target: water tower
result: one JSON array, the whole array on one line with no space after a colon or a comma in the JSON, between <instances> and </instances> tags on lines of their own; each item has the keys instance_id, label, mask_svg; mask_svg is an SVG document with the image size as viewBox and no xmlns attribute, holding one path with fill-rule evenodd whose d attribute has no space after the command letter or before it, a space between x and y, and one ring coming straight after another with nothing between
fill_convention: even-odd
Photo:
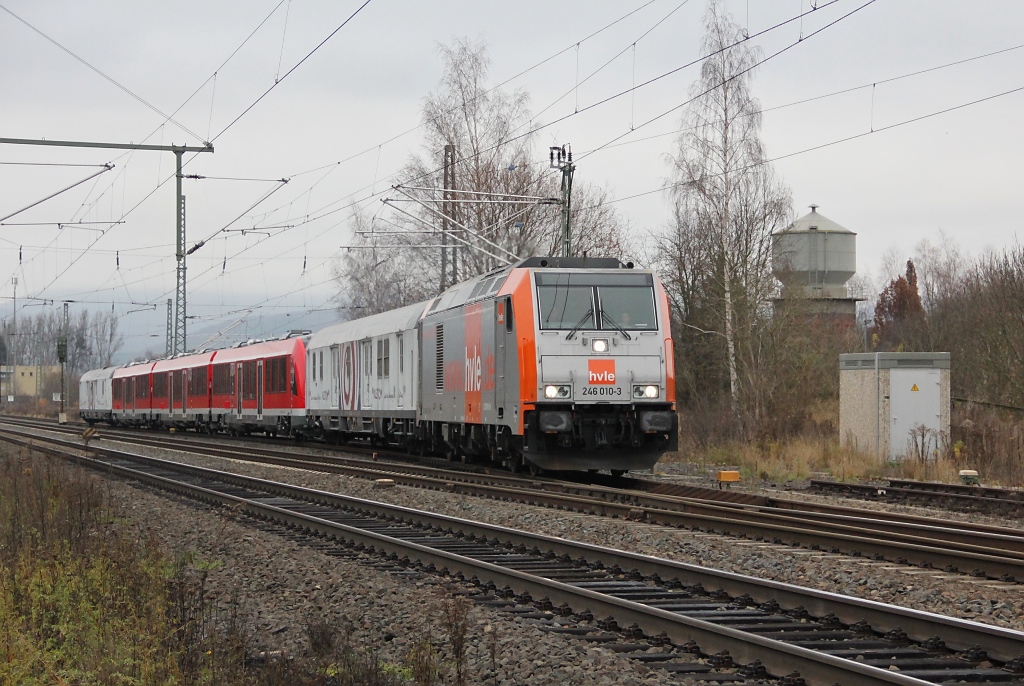
<instances>
[{"instance_id":1,"label":"water tower","mask_svg":"<svg viewBox=\"0 0 1024 686\"><path fill-rule=\"evenodd\" d=\"M811 212L800 218L784 230L773 234L773 273L783 286L779 297L775 302L775 310L777 314L789 305L800 301L808 304L810 313L838 318L848 325L855 324L857 299L850 296L845 284L856 272L856 234L817 212L817 205L810 205Z\"/></svg>"}]
</instances>

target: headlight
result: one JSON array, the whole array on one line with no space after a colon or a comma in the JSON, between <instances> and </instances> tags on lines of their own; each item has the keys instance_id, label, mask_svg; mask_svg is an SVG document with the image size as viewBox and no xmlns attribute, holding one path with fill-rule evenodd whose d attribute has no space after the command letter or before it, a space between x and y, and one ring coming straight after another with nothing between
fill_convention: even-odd
<instances>
[{"instance_id":1,"label":"headlight","mask_svg":"<svg viewBox=\"0 0 1024 686\"><path fill-rule=\"evenodd\" d=\"M660 390L658 386L654 385L637 385L633 387L633 398L642 398L651 399L658 398L660 394Z\"/></svg>"},{"instance_id":2,"label":"headlight","mask_svg":"<svg viewBox=\"0 0 1024 686\"><path fill-rule=\"evenodd\" d=\"M593 352L598 353L603 353L608 351L608 340L606 339L595 338L592 342L592 348Z\"/></svg>"},{"instance_id":3,"label":"headlight","mask_svg":"<svg viewBox=\"0 0 1024 686\"><path fill-rule=\"evenodd\" d=\"M567 385L546 385L544 388L544 396L548 399L562 399L571 397L571 386Z\"/></svg>"}]
</instances>

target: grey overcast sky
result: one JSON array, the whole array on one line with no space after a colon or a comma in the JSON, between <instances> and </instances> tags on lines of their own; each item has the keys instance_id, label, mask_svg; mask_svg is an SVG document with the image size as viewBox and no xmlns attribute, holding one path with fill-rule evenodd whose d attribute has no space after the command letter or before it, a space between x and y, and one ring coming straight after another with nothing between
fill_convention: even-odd
<instances>
[{"instance_id":1,"label":"grey overcast sky","mask_svg":"<svg viewBox=\"0 0 1024 686\"><path fill-rule=\"evenodd\" d=\"M0 138L194 144L213 138L216 152L191 159L185 173L256 180L186 180L188 245L230 226L189 259L190 328L228 326L250 307L263 314L304 313L330 307L332 262L349 239L345 225L352 202L376 212L394 174L412 153L423 153L419 125L424 97L436 88L443 68L437 47L460 36L486 42L491 59L490 82L528 91L538 133L538 162L549 145L571 143L578 162L577 178L608 187L623 220L637 233L657 232L670 218L663 187L684 101L700 65L686 67L598 106L592 105L698 59L706 0L587 0L499 2L372 0L293 72L288 72L361 6L362 0L252 0L247 3L0 0ZM752 85L765 110L763 137L778 174L792 188L795 217L815 202L822 213L857 233L859 266L877 275L886 250L908 256L918 241L946 236L974 254L1011 245L1020 238L1022 112L1024 89L1024 3L1014 0L977 2L930 0L816 0L814 12L756 36L813 8L811 0L727 0L726 5L767 57L795 43L759 68ZM162 349L164 304L175 288L173 154L0 145L0 218L100 171L95 165L114 163L114 168L0 225L0 311L9 315L16 276L19 312L38 312L43 299L71 299L119 313L129 346Z\"/></svg>"}]
</instances>

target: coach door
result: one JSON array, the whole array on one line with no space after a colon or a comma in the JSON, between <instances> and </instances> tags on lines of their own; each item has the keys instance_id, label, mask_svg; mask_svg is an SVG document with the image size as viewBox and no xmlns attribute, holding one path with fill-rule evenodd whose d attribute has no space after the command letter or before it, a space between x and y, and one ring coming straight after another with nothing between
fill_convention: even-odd
<instances>
[{"instance_id":1,"label":"coach door","mask_svg":"<svg viewBox=\"0 0 1024 686\"><path fill-rule=\"evenodd\" d=\"M125 381L125 400L124 405L126 413L134 413L135 409L134 399L135 379L134 377L127 377Z\"/></svg>"},{"instance_id":2,"label":"coach door","mask_svg":"<svg viewBox=\"0 0 1024 686\"><path fill-rule=\"evenodd\" d=\"M366 409L372 408L373 404L373 349L372 340L362 341L362 366L363 388L361 396L361 408Z\"/></svg>"},{"instance_id":3,"label":"coach door","mask_svg":"<svg viewBox=\"0 0 1024 686\"><path fill-rule=\"evenodd\" d=\"M404 333L396 333L396 345L398 354L397 365L396 388L396 403L398 408L403 408L405 399L407 385L405 371L406 367L405 362L405 354Z\"/></svg>"},{"instance_id":4,"label":"coach door","mask_svg":"<svg viewBox=\"0 0 1024 686\"><path fill-rule=\"evenodd\" d=\"M179 386L181 401L181 410L183 414L187 411L187 398L188 386L187 382L188 370L182 370L180 373L180 388Z\"/></svg>"},{"instance_id":5,"label":"coach door","mask_svg":"<svg viewBox=\"0 0 1024 686\"><path fill-rule=\"evenodd\" d=\"M178 410L179 403L180 401L181 389L179 385L179 375L177 371L169 371L168 376L170 397L169 414L173 416Z\"/></svg>"},{"instance_id":6,"label":"coach door","mask_svg":"<svg viewBox=\"0 0 1024 686\"><path fill-rule=\"evenodd\" d=\"M245 381L243 370L243 363L237 363L235 378L236 384L236 413L238 418L242 418L243 408L243 388Z\"/></svg>"},{"instance_id":7,"label":"coach door","mask_svg":"<svg viewBox=\"0 0 1024 686\"><path fill-rule=\"evenodd\" d=\"M256 389L257 409L257 420L262 420L264 400L264 360L257 360L257 367Z\"/></svg>"},{"instance_id":8,"label":"coach door","mask_svg":"<svg viewBox=\"0 0 1024 686\"><path fill-rule=\"evenodd\" d=\"M332 409L340 409L340 359L338 346L333 346L330 350L330 364L331 378L329 391L330 405Z\"/></svg>"}]
</instances>

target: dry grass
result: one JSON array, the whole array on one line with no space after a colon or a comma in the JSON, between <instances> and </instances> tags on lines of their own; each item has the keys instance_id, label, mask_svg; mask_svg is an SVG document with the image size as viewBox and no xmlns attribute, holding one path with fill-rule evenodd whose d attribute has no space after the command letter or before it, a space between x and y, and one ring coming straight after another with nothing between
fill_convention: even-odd
<instances>
[{"instance_id":1,"label":"dry grass","mask_svg":"<svg viewBox=\"0 0 1024 686\"><path fill-rule=\"evenodd\" d=\"M884 467L873 456L840 447L833 438L796 438L785 440L764 439L754 442L731 441L704 450L692 449L680 453L682 460L696 465L699 471L713 472L718 469L738 469L746 481L757 480L778 483L795 480L801 480L824 474L842 480L877 478L884 476Z\"/></svg>"},{"instance_id":2,"label":"dry grass","mask_svg":"<svg viewBox=\"0 0 1024 686\"><path fill-rule=\"evenodd\" d=\"M236 606L218 611L209 599L207 577L210 565L190 554L168 561L155 542L137 540L111 507L99 479L57 460L27 451L9 454L0 449L0 684L131 684L156 686L234 684L250 686L397 686L405 682L404 669L379 662L374 654L355 646L336 627L315 622L306 627L312 655L308 660L261 653L253 643L254 631L248 617Z\"/></svg>"},{"instance_id":3,"label":"dry grass","mask_svg":"<svg viewBox=\"0 0 1024 686\"><path fill-rule=\"evenodd\" d=\"M958 483L960 469L976 469L984 484L1011 487L1024 487L1024 419L1019 413L959 405L953 407L951 436L942 436L938 455L927 459L912 456L900 461L881 460L873 454L840 447L836 431L838 411L837 402L823 401L810 410L808 424L800 435L781 438L766 436L750 441L730 439L701 440L701 432L682 432L680 452L664 461L689 464L695 474L710 474L719 469L738 469L747 481L783 482L823 477L844 481L896 478ZM681 426L692 427L694 419L681 416Z\"/></svg>"},{"instance_id":4,"label":"dry grass","mask_svg":"<svg viewBox=\"0 0 1024 686\"><path fill-rule=\"evenodd\" d=\"M910 458L897 462L879 460L875 455L840 446L834 437L797 437L792 439L749 442L732 441L704 450L692 449L681 453L677 460L689 462L697 473L713 474L717 469L738 469L746 482L756 481L778 483L816 478L829 478L841 481L860 481L893 478L951 482L959 481L958 471L968 465L962 454L954 454L950 449L937 460L921 460Z\"/></svg>"}]
</instances>

